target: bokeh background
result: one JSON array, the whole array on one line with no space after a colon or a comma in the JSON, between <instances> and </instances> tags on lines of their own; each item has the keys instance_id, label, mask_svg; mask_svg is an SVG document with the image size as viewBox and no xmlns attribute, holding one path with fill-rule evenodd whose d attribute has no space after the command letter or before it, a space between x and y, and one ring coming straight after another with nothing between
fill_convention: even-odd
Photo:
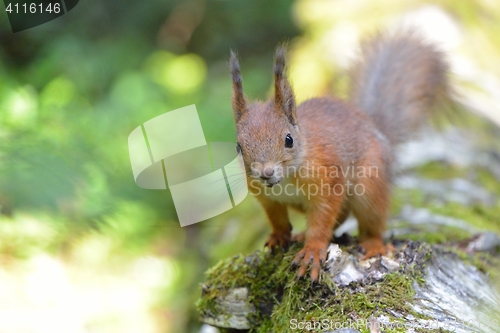
<instances>
[{"instance_id":1,"label":"bokeh background","mask_svg":"<svg viewBox=\"0 0 500 333\"><path fill-rule=\"evenodd\" d=\"M235 132L230 104L231 86L227 68L229 49L237 50L240 56L245 92L252 98L266 98L270 92L273 51L279 42L289 41L290 77L299 101L314 96L334 93L342 97L346 94L344 71L355 54L359 40L380 29L391 29L403 25L417 25L449 55L454 80L464 102L472 110L500 126L500 2L496 0L456 1L283 0L205 0L167 1L82 0L74 9L62 17L38 27L13 35L2 3L0 11L0 332L48 332L52 333L109 332L199 332L201 327L195 307L204 271L219 259L261 248L269 230L264 214L253 198L249 197L238 207L211 220L184 228L180 228L169 191L144 190L135 185L128 156L127 137L134 128L157 115L191 104L196 104L207 142L234 141ZM303 216L292 216L299 226L304 224Z\"/></svg>"}]
</instances>

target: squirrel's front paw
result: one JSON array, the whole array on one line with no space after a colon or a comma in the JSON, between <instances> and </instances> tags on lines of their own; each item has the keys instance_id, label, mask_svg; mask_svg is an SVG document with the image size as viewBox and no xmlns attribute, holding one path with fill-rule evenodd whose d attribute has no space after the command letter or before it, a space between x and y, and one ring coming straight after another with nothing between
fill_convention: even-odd
<instances>
[{"instance_id":1,"label":"squirrel's front paw","mask_svg":"<svg viewBox=\"0 0 500 333\"><path fill-rule=\"evenodd\" d=\"M319 275L322 264L326 261L327 253L327 246L319 243L306 243L304 248L297 253L291 265L300 266L297 273L298 278L304 276L310 264L311 264L311 270L310 275L313 282L318 280Z\"/></svg>"},{"instance_id":2,"label":"squirrel's front paw","mask_svg":"<svg viewBox=\"0 0 500 333\"><path fill-rule=\"evenodd\" d=\"M288 249L291 239L291 234L290 232L286 233L272 233L268 238L266 242L265 246L271 249L272 250L276 248L281 248Z\"/></svg>"}]
</instances>

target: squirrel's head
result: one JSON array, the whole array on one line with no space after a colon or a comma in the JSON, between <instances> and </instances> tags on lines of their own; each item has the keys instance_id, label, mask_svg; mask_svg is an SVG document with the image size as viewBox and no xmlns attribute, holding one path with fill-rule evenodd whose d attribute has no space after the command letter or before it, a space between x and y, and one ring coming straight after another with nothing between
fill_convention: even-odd
<instances>
[{"instance_id":1,"label":"squirrel's head","mask_svg":"<svg viewBox=\"0 0 500 333\"><path fill-rule=\"evenodd\" d=\"M232 104L237 130L237 151L242 154L246 170L253 178L258 179L265 185L272 186L278 183L295 171L302 162L304 143L299 131L296 110L296 104L293 92L284 74L285 66L285 48L281 46L276 49L274 69L274 95L266 102L260 102L248 103L243 93L239 62L235 54L231 51L230 68L233 86Z\"/></svg>"}]
</instances>

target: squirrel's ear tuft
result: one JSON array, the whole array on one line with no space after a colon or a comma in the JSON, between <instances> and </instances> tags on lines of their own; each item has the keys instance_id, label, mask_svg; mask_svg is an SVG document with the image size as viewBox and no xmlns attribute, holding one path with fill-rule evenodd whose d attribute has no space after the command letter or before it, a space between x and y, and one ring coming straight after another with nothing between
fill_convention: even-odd
<instances>
[{"instance_id":1,"label":"squirrel's ear tuft","mask_svg":"<svg viewBox=\"0 0 500 333\"><path fill-rule=\"evenodd\" d=\"M235 121L238 122L242 115L246 110L246 100L243 94L242 80L241 76L240 67L236 54L231 49L230 59L229 63L231 76L232 80L233 89L232 104L234 115Z\"/></svg>"},{"instance_id":2,"label":"squirrel's ear tuft","mask_svg":"<svg viewBox=\"0 0 500 333\"><path fill-rule=\"evenodd\" d=\"M295 98L291 87L287 80L285 73L284 75L285 70L286 58L285 59L286 51L286 45L282 44L277 49L275 55L274 73L275 85L275 101L277 108L278 112L283 112L293 126L297 125L296 108Z\"/></svg>"}]
</instances>

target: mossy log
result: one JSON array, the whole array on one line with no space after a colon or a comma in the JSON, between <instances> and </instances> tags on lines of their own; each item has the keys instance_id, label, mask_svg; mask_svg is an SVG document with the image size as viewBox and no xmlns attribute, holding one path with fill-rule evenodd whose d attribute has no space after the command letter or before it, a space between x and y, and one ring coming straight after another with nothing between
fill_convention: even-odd
<instances>
[{"instance_id":1,"label":"mossy log","mask_svg":"<svg viewBox=\"0 0 500 333\"><path fill-rule=\"evenodd\" d=\"M215 326L222 330L238 330L256 332L333 332L337 333L454 332L500 332L500 255L499 251L500 215L500 134L496 135L494 140L479 140L476 132L453 128L440 134L424 135L422 141L410 143L398 157L400 174L395 183L392 214L386 238L395 244L395 251L386 257L361 260L355 241L350 235L335 239L329 250L329 259L325 265L318 283L313 284L307 279L295 279L296 269L289 267L294 256L302 244L293 244L288 251L272 254L265 249L248 256L240 255L220 262L208 271L198 306L202 322ZM348 219L337 231L337 236L345 232L355 234L357 228L355 219Z\"/></svg>"},{"instance_id":2,"label":"mossy log","mask_svg":"<svg viewBox=\"0 0 500 333\"><path fill-rule=\"evenodd\" d=\"M296 244L286 252L272 254L266 250L258 251L249 256L237 256L221 262L207 272L207 279L202 289L202 296L198 304L202 322L224 329L232 329L256 332L291 332L295 331L336 332L428 332L434 330L440 332L496 332L500 326L500 298L488 272L499 268L500 259L495 255L499 237L485 232L453 246L433 245L411 241L395 242L396 250L386 257L361 260L354 244L342 245L332 244L329 249L329 257L318 282L313 284L307 279L296 279L294 269L289 266L300 245ZM491 253L476 253L477 248Z\"/></svg>"}]
</instances>

